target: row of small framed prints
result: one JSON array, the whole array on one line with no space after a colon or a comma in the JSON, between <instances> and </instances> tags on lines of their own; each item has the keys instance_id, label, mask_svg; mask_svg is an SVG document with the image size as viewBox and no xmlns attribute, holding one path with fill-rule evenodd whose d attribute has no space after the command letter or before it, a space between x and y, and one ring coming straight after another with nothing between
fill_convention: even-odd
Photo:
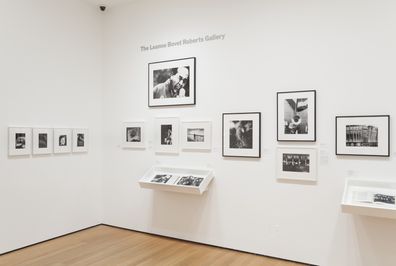
<instances>
[{"instance_id":1,"label":"row of small framed prints","mask_svg":"<svg viewBox=\"0 0 396 266\"><path fill-rule=\"evenodd\" d=\"M88 152L88 129L84 128L75 129L65 128L40 128L18 127L8 127L9 135L9 156L40 155L56 153L56 154L63 153L77 153Z\"/></svg>"}]
</instances>

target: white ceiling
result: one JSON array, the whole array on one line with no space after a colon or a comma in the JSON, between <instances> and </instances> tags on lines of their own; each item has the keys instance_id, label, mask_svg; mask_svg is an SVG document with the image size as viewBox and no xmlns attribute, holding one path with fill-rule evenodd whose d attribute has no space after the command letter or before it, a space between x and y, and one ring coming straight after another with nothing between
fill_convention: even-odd
<instances>
[{"instance_id":1,"label":"white ceiling","mask_svg":"<svg viewBox=\"0 0 396 266\"><path fill-rule=\"evenodd\" d=\"M109 7L112 6L122 3L134 1L135 0L82 0L97 6L102 5Z\"/></svg>"}]
</instances>

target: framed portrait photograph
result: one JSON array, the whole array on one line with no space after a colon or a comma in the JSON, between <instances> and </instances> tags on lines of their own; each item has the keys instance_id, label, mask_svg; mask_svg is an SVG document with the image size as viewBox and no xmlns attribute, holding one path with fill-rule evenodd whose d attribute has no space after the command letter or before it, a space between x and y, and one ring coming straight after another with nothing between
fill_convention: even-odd
<instances>
[{"instance_id":1,"label":"framed portrait photograph","mask_svg":"<svg viewBox=\"0 0 396 266\"><path fill-rule=\"evenodd\" d=\"M188 58L165 61L149 63L148 66L148 103L149 107L183 105L194 105L196 102L196 90L195 86L196 60L195 56L190 58Z\"/></svg>"},{"instance_id":2,"label":"framed portrait photograph","mask_svg":"<svg viewBox=\"0 0 396 266\"><path fill-rule=\"evenodd\" d=\"M316 90L306 90L303 91L277 92L277 141L297 141L316 142Z\"/></svg>"},{"instance_id":3,"label":"framed portrait photograph","mask_svg":"<svg viewBox=\"0 0 396 266\"><path fill-rule=\"evenodd\" d=\"M336 155L370 156L390 157L390 115L369 115L367 116L336 116Z\"/></svg>"},{"instance_id":4,"label":"framed portrait photograph","mask_svg":"<svg viewBox=\"0 0 396 266\"><path fill-rule=\"evenodd\" d=\"M261 112L248 112L246 113L223 113L223 147L222 151L223 157L242 157L261 158Z\"/></svg>"},{"instance_id":5,"label":"framed portrait photograph","mask_svg":"<svg viewBox=\"0 0 396 266\"><path fill-rule=\"evenodd\" d=\"M15 156L30 155L32 152L32 130L31 128L21 127L9 127L8 132L9 130L9 156Z\"/></svg>"},{"instance_id":6,"label":"framed portrait photograph","mask_svg":"<svg viewBox=\"0 0 396 266\"><path fill-rule=\"evenodd\" d=\"M189 150L211 150L211 141L212 137L211 128L211 121L184 121L181 125L181 143L182 149Z\"/></svg>"},{"instance_id":7,"label":"framed portrait photograph","mask_svg":"<svg viewBox=\"0 0 396 266\"><path fill-rule=\"evenodd\" d=\"M125 122L123 123L122 132L123 139L122 144L123 148L145 148L146 146L145 133L145 124L142 120L138 122Z\"/></svg>"},{"instance_id":8,"label":"framed portrait photograph","mask_svg":"<svg viewBox=\"0 0 396 266\"><path fill-rule=\"evenodd\" d=\"M54 131L54 142L53 146L54 148L54 153L71 153L72 149L72 131L71 129L59 128L55 128Z\"/></svg>"},{"instance_id":9,"label":"framed portrait photograph","mask_svg":"<svg viewBox=\"0 0 396 266\"><path fill-rule=\"evenodd\" d=\"M73 138L72 149L73 153L81 153L88 152L89 142L89 130L86 128L78 128L73 129Z\"/></svg>"},{"instance_id":10,"label":"framed portrait photograph","mask_svg":"<svg viewBox=\"0 0 396 266\"><path fill-rule=\"evenodd\" d=\"M155 118L155 148L156 152L161 153L179 153L179 118L173 117L168 118Z\"/></svg>"},{"instance_id":11,"label":"framed portrait photograph","mask_svg":"<svg viewBox=\"0 0 396 266\"><path fill-rule=\"evenodd\" d=\"M33 128L33 154L35 155L39 155L52 154L53 152L53 129L49 128Z\"/></svg>"},{"instance_id":12,"label":"framed portrait photograph","mask_svg":"<svg viewBox=\"0 0 396 266\"><path fill-rule=\"evenodd\" d=\"M278 147L277 152L277 178L280 179L302 180L309 181L316 181L317 169L317 153L316 148L306 147Z\"/></svg>"}]
</instances>

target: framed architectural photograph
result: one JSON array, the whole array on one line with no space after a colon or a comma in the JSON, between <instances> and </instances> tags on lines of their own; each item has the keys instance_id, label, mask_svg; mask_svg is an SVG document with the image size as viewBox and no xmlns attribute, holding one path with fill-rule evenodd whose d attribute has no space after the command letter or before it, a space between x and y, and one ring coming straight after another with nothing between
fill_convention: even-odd
<instances>
[{"instance_id":1,"label":"framed architectural photograph","mask_svg":"<svg viewBox=\"0 0 396 266\"><path fill-rule=\"evenodd\" d=\"M182 122L181 142L182 149L189 150L211 150L211 141L212 137L211 130L211 121L192 121L190 122Z\"/></svg>"},{"instance_id":2,"label":"framed architectural photograph","mask_svg":"<svg viewBox=\"0 0 396 266\"><path fill-rule=\"evenodd\" d=\"M72 149L72 130L70 129L61 128L58 128L54 129L54 153L71 153Z\"/></svg>"},{"instance_id":3,"label":"framed architectural photograph","mask_svg":"<svg viewBox=\"0 0 396 266\"><path fill-rule=\"evenodd\" d=\"M155 146L156 152L163 153L179 153L179 118L171 117L173 118L155 118Z\"/></svg>"},{"instance_id":4,"label":"framed architectural photograph","mask_svg":"<svg viewBox=\"0 0 396 266\"><path fill-rule=\"evenodd\" d=\"M242 157L261 158L261 112L249 112L247 113L223 113L223 149L222 151L223 157Z\"/></svg>"},{"instance_id":5,"label":"framed architectural photograph","mask_svg":"<svg viewBox=\"0 0 396 266\"><path fill-rule=\"evenodd\" d=\"M123 148L137 148L142 149L146 147L145 132L145 122L141 121L137 122L124 122L123 124L122 131L122 135L123 139L122 144Z\"/></svg>"},{"instance_id":6,"label":"framed architectural photograph","mask_svg":"<svg viewBox=\"0 0 396 266\"><path fill-rule=\"evenodd\" d=\"M277 92L277 141L297 141L316 142L316 90L307 90L304 91Z\"/></svg>"},{"instance_id":7,"label":"framed architectural photograph","mask_svg":"<svg viewBox=\"0 0 396 266\"><path fill-rule=\"evenodd\" d=\"M32 152L32 130L31 128L21 127L9 127L9 156L15 156L30 155Z\"/></svg>"},{"instance_id":8,"label":"framed architectural photograph","mask_svg":"<svg viewBox=\"0 0 396 266\"><path fill-rule=\"evenodd\" d=\"M73 129L73 144L72 149L73 153L81 153L88 152L89 142L89 130L86 128L82 128L78 129Z\"/></svg>"},{"instance_id":9,"label":"framed architectural photograph","mask_svg":"<svg viewBox=\"0 0 396 266\"><path fill-rule=\"evenodd\" d=\"M53 129L49 128L33 128L33 154L36 155L52 154L53 152Z\"/></svg>"},{"instance_id":10,"label":"framed architectural photograph","mask_svg":"<svg viewBox=\"0 0 396 266\"><path fill-rule=\"evenodd\" d=\"M194 57L181 59L149 63L148 66L148 107L181 105L194 105L196 101L195 75L196 71L196 58Z\"/></svg>"},{"instance_id":11,"label":"framed architectural photograph","mask_svg":"<svg viewBox=\"0 0 396 266\"><path fill-rule=\"evenodd\" d=\"M277 178L280 179L305 180L306 181L316 181L317 169L317 155L316 148L304 147L278 147L277 152Z\"/></svg>"},{"instance_id":12,"label":"framed architectural photograph","mask_svg":"<svg viewBox=\"0 0 396 266\"><path fill-rule=\"evenodd\" d=\"M372 156L390 157L390 115L370 115L368 116L336 116L336 155Z\"/></svg>"}]
</instances>

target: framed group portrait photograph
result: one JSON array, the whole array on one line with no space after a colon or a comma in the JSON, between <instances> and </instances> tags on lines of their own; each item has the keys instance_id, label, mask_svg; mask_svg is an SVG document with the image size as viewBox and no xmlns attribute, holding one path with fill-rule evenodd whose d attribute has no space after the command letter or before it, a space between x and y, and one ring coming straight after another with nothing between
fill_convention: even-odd
<instances>
[{"instance_id":1,"label":"framed group portrait photograph","mask_svg":"<svg viewBox=\"0 0 396 266\"><path fill-rule=\"evenodd\" d=\"M9 127L8 131L9 135L9 156L17 156L30 155L32 152L32 130L31 128L21 127Z\"/></svg>"},{"instance_id":2,"label":"framed group portrait photograph","mask_svg":"<svg viewBox=\"0 0 396 266\"><path fill-rule=\"evenodd\" d=\"M88 152L89 142L89 132L88 128L77 128L73 129L73 144L72 149L73 153L83 153Z\"/></svg>"},{"instance_id":3,"label":"framed group portrait photograph","mask_svg":"<svg viewBox=\"0 0 396 266\"><path fill-rule=\"evenodd\" d=\"M183 121L181 127L181 145L182 149L189 150L210 150L211 148L212 133L211 132L211 121Z\"/></svg>"},{"instance_id":4,"label":"framed group portrait photograph","mask_svg":"<svg viewBox=\"0 0 396 266\"><path fill-rule=\"evenodd\" d=\"M302 91L277 92L277 141L289 141L312 142L316 142L316 90L306 90Z\"/></svg>"},{"instance_id":5,"label":"framed group portrait photograph","mask_svg":"<svg viewBox=\"0 0 396 266\"><path fill-rule=\"evenodd\" d=\"M189 58L177 59L173 60L149 63L148 66L148 107L184 105L194 105L196 102L196 57L191 57Z\"/></svg>"},{"instance_id":6,"label":"framed group portrait photograph","mask_svg":"<svg viewBox=\"0 0 396 266\"><path fill-rule=\"evenodd\" d=\"M145 122L143 121L136 121L134 122L124 122L122 128L122 138L123 136L122 147L125 148L135 148L142 149L146 147L145 132Z\"/></svg>"},{"instance_id":7,"label":"framed group portrait photograph","mask_svg":"<svg viewBox=\"0 0 396 266\"><path fill-rule=\"evenodd\" d=\"M222 126L223 128L223 135L222 140L223 144L222 153L223 157L240 157L261 158L261 112L247 112L245 113L224 113L222 118L223 122Z\"/></svg>"},{"instance_id":8,"label":"framed group portrait photograph","mask_svg":"<svg viewBox=\"0 0 396 266\"><path fill-rule=\"evenodd\" d=\"M390 115L363 115L361 116L336 116L336 155L368 156L390 157Z\"/></svg>"},{"instance_id":9,"label":"framed group portrait photograph","mask_svg":"<svg viewBox=\"0 0 396 266\"><path fill-rule=\"evenodd\" d=\"M303 180L308 181L316 181L317 169L317 155L316 148L306 147L278 147L277 152L277 179Z\"/></svg>"},{"instance_id":10,"label":"framed group portrait photograph","mask_svg":"<svg viewBox=\"0 0 396 266\"><path fill-rule=\"evenodd\" d=\"M33 154L36 155L45 155L52 154L53 150L53 129L51 128L33 128Z\"/></svg>"},{"instance_id":11,"label":"framed group portrait photograph","mask_svg":"<svg viewBox=\"0 0 396 266\"><path fill-rule=\"evenodd\" d=\"M159 153L179 153L179 118L175 117L169 117L167 118L155 118L155 151Z\"/></svg>"},{"instance_id":12,"label":"framed group portrait photograph","mask_svg":"<svg viewBox=\"0 0 396 266\"><path fill-rule=\"evenodd\" d=\"M72 149L72 131L71 129L61 128L55 128L54 131L53 145L54 153L58 154L65 153L71 153Z\"/></svg>"}]
</instances>

